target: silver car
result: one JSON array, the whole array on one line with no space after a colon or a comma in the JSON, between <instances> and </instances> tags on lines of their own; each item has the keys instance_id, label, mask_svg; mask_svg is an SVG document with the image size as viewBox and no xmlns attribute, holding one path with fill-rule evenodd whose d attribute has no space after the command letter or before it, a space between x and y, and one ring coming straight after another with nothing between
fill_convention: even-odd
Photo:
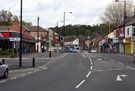
<instances>
[{"instance_id":1,"label":"silver car","mask_svg":"<svg viewBox=\"0 0 135 91\"><path fill-rule=\"evenodd\" d=\"M1 62L0 63L0 77L4 78L8 78L8 74L9 68L8 70L8 65L4 64Z\"/></svg>"}]
</instances>

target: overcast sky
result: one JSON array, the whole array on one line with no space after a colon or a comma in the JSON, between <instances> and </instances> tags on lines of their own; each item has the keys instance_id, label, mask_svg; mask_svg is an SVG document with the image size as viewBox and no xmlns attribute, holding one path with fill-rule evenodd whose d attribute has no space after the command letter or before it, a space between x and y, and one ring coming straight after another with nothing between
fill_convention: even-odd
<instances>
[{"instance_id":1,"label":"overcast sky","mask_svg":"<svg viewBox=\"0 0 135 91\"><path fill-rule=\"evenodd\" d=\"M64 12L74 12L72 13L66 13L66 25L69 24L75 25L76 24L82 24L91 25L100 23L100 19L99 18L103 13L104 12L106 7L109 3L114 2L114 0L23 0L23 20L31 22L35 25L37 24L37 18L39 15L40 19L40 25L45 28L48 27L56 26L58 20L59 24L59 26L62 26L63 24L62 20L63 22ZM0 0L0 10L4 9L5 10L9 10L15 15L19 16L20 14L20 0Z\"/></svg>"}]
</instances>

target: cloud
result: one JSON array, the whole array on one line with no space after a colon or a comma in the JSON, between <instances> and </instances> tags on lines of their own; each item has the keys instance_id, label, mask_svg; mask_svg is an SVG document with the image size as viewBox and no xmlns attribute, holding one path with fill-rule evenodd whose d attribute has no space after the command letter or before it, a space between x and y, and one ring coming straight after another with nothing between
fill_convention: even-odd
<instances>
[{"instance_id":1,"label":"cloud","mask_svg":"<svg viewBox=\"0 0 135 91\"><path fill-rule=\"evenodd\" d=\"M36 25L37 23L37 18L39 15L40 19L40 24L43 28L44 27L56 26L56 22L59 21L60 25L64 25L60 22L63 21L64 13L65 12L73 11L72 12L74 13L70 14L66 13L66 24L88 24L86 25L90 24L91 25L96 24L100 22L99 18L103 13L107 4L115 0L111 0L76 0L42 0L23 0L23 20L25 20L33 23L33 25ZM19 16L20 14L20 0L13 0L15 1L11 3L11 0L1 0L0 7L0 9L10 10L13 14Z\"/></svg>"}]
</instances>

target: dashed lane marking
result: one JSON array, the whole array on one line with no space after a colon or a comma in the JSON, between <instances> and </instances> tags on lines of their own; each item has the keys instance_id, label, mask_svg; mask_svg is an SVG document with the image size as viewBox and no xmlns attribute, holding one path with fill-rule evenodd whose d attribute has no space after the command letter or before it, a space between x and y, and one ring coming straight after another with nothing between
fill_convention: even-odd
<instances>
[{"instance_id":1,"label":"dashed lane marking","mask_svg":"<svg viewBox=\"0 0 135 91\"><path fill-rule=\"evenodd\" d=\"M76 88L76 89L80 87L86 80L81 81L75 88Z\"/></svg>"},{"instance_id":2,"label":"dashed lane marking","mask_svg":"<svg viewBox=\"0 0 135 91\"><path fill-rule=\"evenodd\" d=\"M86 76L87 79L90 75L91 73L91 70Z\"/></svg>"},{"instance_id":3,"label":"dashed lane marking","mask_svg":"<svg viewBox=\"0 0 135 91\"><path fill-rule=\"evenodd\" d=\"M90 69L91 69L92 71L93 67L92 65Z\"/></svg>"}]
</instances>

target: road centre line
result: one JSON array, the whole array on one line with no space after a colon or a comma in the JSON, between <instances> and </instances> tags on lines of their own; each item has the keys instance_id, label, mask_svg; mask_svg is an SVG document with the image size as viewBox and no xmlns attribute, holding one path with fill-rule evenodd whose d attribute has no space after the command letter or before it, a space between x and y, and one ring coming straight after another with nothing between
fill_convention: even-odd
<instances>
[{"instance_id":1,"label":"road centre line","mask_svg":"<svg viewBox=\"0 0 135 91\"><path fill-rule=\"evenodd\" d=\"M91 69L92 71L93 67L92 65L90 69Z\"/></svg>"},{"instance_id":2,"label":"road centre line","mask_svg":"<svg viewBox=\"0 0 135 91\"><path fill-rule=\"evenodd\" d=\"M87 79L90 75L91 73L91 70L86 76Z\"/></svg>"},{"instance_id":3,"label":"road centre line","mask_svg":"<svg viewBox=\"0 0 135 91\"><path fill-rule=\"evenodd\" d=\"M91 62L91 65L93 65L93 62Z\"/></svg>"},{"instance_id":4,"label":"road centre line","mask_svg":"<svg viewBox=\"0 0 135 91\"><path fill-rule=\"evenodd\" d=\"M79 88L86 80L84 80L80 82L75 88Z\"/></svg>"}]
</instances>

